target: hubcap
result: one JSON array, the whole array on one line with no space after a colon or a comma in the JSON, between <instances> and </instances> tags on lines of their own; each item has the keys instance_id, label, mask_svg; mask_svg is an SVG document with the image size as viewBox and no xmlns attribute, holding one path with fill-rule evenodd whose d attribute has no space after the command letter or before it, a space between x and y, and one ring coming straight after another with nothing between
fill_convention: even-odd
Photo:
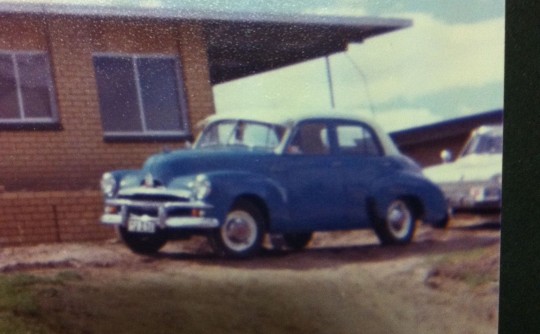
<instances>
[{"instance_id":1,"label":"hubcap","mask_svg":"<svg viewBox=\"0 0 540 334\"><path fill-rule=\"evenodd\" d=\"M253 217L245 211L232 211L227 217L226 221L221 230L222 239L225 245L230 249L239 252L246 250L253 245L257 237L257 225Z\"/></svg>"},{"instance_id":2,"label":"hubcap","mask_svg":"<svg viewBox=\"0 0 540 334\"><path fill-rule=\"evenodd\" d=\"M387 222L390 232L397 238L404 238L408 233L410 228L413 223L412 215L407 206L404 202L400 201L394 201L389 207L387 213Z\"/></svg>"}]
</instances>

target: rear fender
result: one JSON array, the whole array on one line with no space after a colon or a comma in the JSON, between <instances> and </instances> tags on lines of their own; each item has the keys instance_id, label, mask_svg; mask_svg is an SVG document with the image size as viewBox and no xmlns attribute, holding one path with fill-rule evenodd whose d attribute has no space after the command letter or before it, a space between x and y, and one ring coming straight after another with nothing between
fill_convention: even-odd
<instances>
[{"instance_id":1,"label":"rear fender","mask_svg":"<svg viewBox=\"0 0 540 334\"><path fill-rule=\"evenodd\" d=\"M418 218L429 224L439 222L447 217L447 206L446 201L440 189L435 185L418 173L401 172L396 176L390 176L377 180L372 184L370 193L374 194L369 203L372 211L373 218L385 217L387 208L392 201L398 198L414 200L420 206L418 211L423 214Z\"/></svg>"}]
</instances>

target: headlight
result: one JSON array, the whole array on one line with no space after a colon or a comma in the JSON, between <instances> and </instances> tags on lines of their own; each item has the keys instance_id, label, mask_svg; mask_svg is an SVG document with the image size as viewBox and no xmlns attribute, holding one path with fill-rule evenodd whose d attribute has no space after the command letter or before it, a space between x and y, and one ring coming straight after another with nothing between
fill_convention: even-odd
<instances>
[{"instance_id":1,"label":"headlight","mask_svg":"<svg viewBox=\"0 0 540 334\"><path fill-rule=\"evenodd\" d=\"M202 200L208 196L210 194L211 190L211 184L206 175L201 175L196 176L194 181L190 184L193 197L198 200Z\"/></svg>"},{"instance_id":2,"label":"headlight","mask_svg":"<svg viewBox=\"0 0 540 334\"><path fill-rule=\"evenodd\" d=\"M469 191L469 195L476 201L480 201L484 200L485 194L485 188L482 186L473 186L475 187L471 187Z\"/></svg>"},{"instance_id":3,"label":"headlight","mask_svg":"<svg viewBox=\"0 0 540 334\"><path fill-rule=\"evenodd\" d=\"M105 196L110 197L114 196L117 190L117 183L115 177L110 173L106 173L102 175L101 183L101 187L102 191Z\"/></svg>"}]
</instances>

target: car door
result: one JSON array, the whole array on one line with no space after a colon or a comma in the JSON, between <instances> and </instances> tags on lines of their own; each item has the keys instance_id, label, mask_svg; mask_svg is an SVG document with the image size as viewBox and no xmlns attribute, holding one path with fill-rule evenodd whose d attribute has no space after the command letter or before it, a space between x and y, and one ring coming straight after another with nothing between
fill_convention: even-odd
<instances>
[{"instance_id":1,"label":"car door","mask_svg":"<svg viewBox=\"0 0 540 334\"><path fill-rule=\"evenodd\" d=\"M332 143L329 125L324 121L310 121L299 124L292 136L278 165L274 169L280 171L282 181L286 186L288 209L290 216L290 224L284 228L286 232L302 232L318 230L326 230L341 229L345 219L344 206L342 200L343 196L343 185L340 173L340 163L331 144Z\"/></svg>"},{"instance_id":2,"label":"car door","mask_svg":"<svg viewBox=\"0 0 540 334\"><path fill-rule=\"evenodd\" d=\"M342 200L345 206L344 210L346 217L345 219L347 227L354 228L364 227L370 224L368 199L375 194L370 194L370 184L377 179L389 174L392 170L392 165L385 155L375 132L369 125L359 122L340 122L335 125L336 144L340 163L340 173L343 178L344 188L344 192Z\"/></svg>"}]
</instances>

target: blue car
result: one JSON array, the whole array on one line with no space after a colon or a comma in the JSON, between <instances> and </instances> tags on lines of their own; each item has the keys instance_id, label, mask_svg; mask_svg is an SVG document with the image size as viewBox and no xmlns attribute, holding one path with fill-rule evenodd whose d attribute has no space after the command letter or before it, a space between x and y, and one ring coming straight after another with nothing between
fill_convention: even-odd
<instances>
[{"instance_id":1,"label":"blue car","mask_svg":"<svg viewBox=\"0 0 540 334\"><path fill-rule=\"evenodd\" d=\"M123 241L134 252L144 254L156 253L168 240L187 238L195 234L205 234L215 252L225 257L244 258L256 254L261 248L265 235L279 236L289 249L301 249L309 243L313 232L372 228L383 244L407 244L412 240L418 220L440 228L445 227L448 220L446 201L439 188L424 177L418 165L400 153L389 137L369 120L347 116L293 116L253 114L249 115L216 115L206 120L202 132L191 149L160 153L149 158L139 170L122 170L104 173L101 183L104 199L104 211L100 222L116 227Z\"/></svg>"}]
</instances>

